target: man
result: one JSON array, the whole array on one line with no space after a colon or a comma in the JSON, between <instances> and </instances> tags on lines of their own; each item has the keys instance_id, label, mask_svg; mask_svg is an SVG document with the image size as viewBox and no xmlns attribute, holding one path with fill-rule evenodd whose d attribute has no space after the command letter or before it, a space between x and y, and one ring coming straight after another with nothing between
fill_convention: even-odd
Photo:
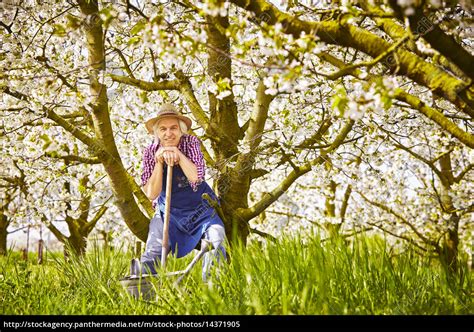
<instances>
[{"instance_id":1,"label":"man","mask_svg":"<svg viewBox=\"0 0 474 332\"><path fill-rule=\"evenodd\" d=\"M160 109L156 117L148 120L145 124L148 133L154 136L154 142L144 150L143 161L142 186L147 196L153 203L156 213L150 222L146 248L141 258L141 273L156 273L156 267L160 265L162 249L163 225L166 198L165 193L167 174L167 165L173 165L171 202L170 207L169 241L171 251L179 257L183 257L193 250L203 237L212 244L212 250L204 256L202 276L205 282L208 278L213 260L219 261L226 256L225 250L222 244L225 238L225 232L223 223L215 210L206 200L202 198L202 194L207 193L213 200L218 200L214 192L204 180L205 173L203 156L200 147L199 138L186 134L192 123L191 119L180 114L172 104L164 104Z\"/></svg>"}]
</instances>

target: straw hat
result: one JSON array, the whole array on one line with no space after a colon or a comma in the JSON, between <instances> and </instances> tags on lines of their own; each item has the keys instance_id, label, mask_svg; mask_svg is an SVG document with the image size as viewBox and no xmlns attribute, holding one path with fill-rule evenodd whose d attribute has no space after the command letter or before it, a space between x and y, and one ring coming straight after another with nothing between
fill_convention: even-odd
<instances>
[{"instance_id":1,"label":"straw hat","mask_svg":"<svg viewBox=\"0 0 474 332\"><path fill-rule=\"evenodd\" d=\"M189 128L190 130L192 124L192 120L188 117L184 116L176 109L174 105L170 104L163 104L160 108L157 114L157 116L150 119L145 122L145 126L149 134L153 134L153 127L157 121L158 121L164 118L173 117L183 121L186 125L189 131Z\"/></svg>"}]
</instances>

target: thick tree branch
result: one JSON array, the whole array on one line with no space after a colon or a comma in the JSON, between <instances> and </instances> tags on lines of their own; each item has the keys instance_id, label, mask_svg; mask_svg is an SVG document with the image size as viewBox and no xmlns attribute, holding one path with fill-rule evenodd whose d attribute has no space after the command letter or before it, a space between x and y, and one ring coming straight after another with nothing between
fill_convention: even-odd
<instances>
[{"instance_id":1,"label":"thick tree branch","mask_svg":"<svg viewBox=\"0 0 474 332\"><path fill-rule=\"evenodd\" d=\"M454 146L452 146L447 150L442 152L432 159L429 161L432 163L434 163L447 154L449 154L453 152L454 150Z\"/></svg>"},{"instance_id":2,"label":"thick tree branch","mask_svg":"<svg viewBox=\"0 0 474 332\"><path fill-rule=\"evenodd\" d=\"M352 186L350 185L348 185L345 191L341 206L340 212L341 224L343 224L345 220L345 217L349 201L352 191Z\"/></svg>"},{"instance_id":3,"label":"thick tree branch","mask_svg":"<svg viewBox=\"0 0 474 332\"><path fill-rule=\"evenodd\" d=\"M215 134L219 130L214 126L212 126L208 118L194 94L192 86L187 76L180 70L175 72L176 79L156 82L150 82L129 77L111 74L109 75L113 81L133 86L145 91L174 90L180 91L186 103L190 109L197 122L205 131L208 136L214 139L218 139L218 135Z\"/></svg>"},{"instance_id":4,"label":"thick tree branch","mask_svg":"<svg viewBox=\"0 0 474 332\"><path fill-rule=\"evenodd\" d=\"M80 222L82 220L85 224L87 220L89 215L89 210L91 202L91 196L89 192L85 190L84 191L80 191L81 193L81 198L78 209L79 209L80 213L79 217L76 219ZM87 175L86 175L79 180L79 187L81 187L85 189L90 189L87 185L89 181L89 179Z\"/></svg>"},{"instance_id":5,"label":"thick tree branch","mask_svg":"<svg viewBox=\"0 0 474 332\"><path fill-rule=\"evenodd\" d=\"M311 171L311 165L312 164L308 163L295 169L275 188L270 192L265 193L259 202L252 206L246 209L240 209L236 212L245 220L250 220L257 216L273 203L301 176Z\"/></svg>"},{"instance_id":6,"label":"thick tree branch","mask_svg":"<svg viewBox=\"0 0 474 332\"><path fill-rule=\"evenodd\" d=\"M386 18L383 17L384 12L376 6L370 6L366 0L364 1L359 1L359 4L365 9L375 14L376 14L373 18L377 25L394 40L397 40L403 37L407 32L405 28L398 24L397 24L395 20ZM429 56L433 58L433 61L438 62L442 66L448 70L452 72L457 76L464 80L468 79L462 71L442 55L433 57L431 53ZM427 55L419 51L414 40L412 40L405 45L409 50L415 53L419 56L423 58L427 56ZM426 29L426 26L422 27Z\"/></svg>"},{"instance_id":7,"label":"thick tree branch","mask_svg":"<svg viewBox=\"0 0 474 332\"><path fill-rule=\"evenodd\" d=\"M456 176L454 177L454 181L455 183L459 183L464 177L468 172L474 168L474 164L470 163L472 164L470 164Z\"/></svg>"},{"instance_id":8,"label":"thick tree branch","mask_svg":"<svg viewBox=\"0 0 474 332\"><path fill-rule=\"evenodd\" d=\"M206 163L209 167L214 168L215 166L215 161L214 161L206 147L202 143L200 147L204 157ZM191 128L188 132L192 135L197 136L197 135Z\"/></svg>"},{"instance_id":9,"label":"thick tree branch","mask_svg":"<svg viewBox=\"0 0 474 332\"><path fill-rule=\"evenodd\" d=\"M198 123L210 137L214 136L213 134L216 130L216 133L218 128L212 127L210 120L201 106L194 93L192 85L188 77L180 70L179 70L174 73L179 83L179 89L185 101L195 118Z\"/></svg>"},{"instance_id":10,"label":"thick tree branch","mask_svg":"<svg viewBox=\"0 0 474 332\"><path fill-rule=\"evenodd\" d=\"M150 82L138 79L132 77L122 76L113 74L109 74L109 76L113 81L117 82L136 87L142 90L147 91L171 90L179 90L179 82L176 80L168 80L156 82Z\"/></svg>"},{"instance_id":11,"label":"thick tree branch","mask_svg":"<svg viewBox=\"0 0 474 332\"><path fill-rule=\"evenodd\" d=\"M67 243L67 238L53 223L48 221L46 216L43 213L41 218L43 222L47 227L55 236L60 242L64 244Z\"/></svg>"},{"instance_id":12,"label":"thick tree branch","mask_svg":"<svg viewBox=\"0 0 474 332\"><path fill-rule=\"evenodd\" d=\"M254 103L253 111L250 117L249 125L244 140L244 146L248 147L249 151L250 152L239 155L235 168L235 171L244 176L248 174L253 167L255 160L255 152L257 151L262 140L262 135L268 116L269 107L274 97L265 93L266 87L263 82L263 78L261 78L257 86L256 99Z\"/></svg>"},{"instance_id":13,"label":"thick tree branch","mask_svg":"<svg viewBox=\"0 0 474 332\"><path fill-rule=\"evenodd\" d=\"M130 77L131 79L135 80L136 78L133 73L122 51L119 49L115 47L112 47L119 56L122 61L124 65L124 68L127 73ZM115 74L114 76L116 76Z\"/></svg>"},{"instance_id":14,"label":"thick tree branch","mask_svg":"<svg viewBox=\"0 0 474 332\"><path fill-rule=\"evenodd\" d=\"M57 153L49 152L45 152L45 154L44 155L50 158L59 159L61 159L67 162L71 162L73 161L84 164L100 164L101 160L100 159L96 157L92 158L85 157L74 155L58 155Z\"/></svg>"},{"instance_id":15,"label":"thick tree branch","mask_svg":"<svg viewBox=\"0 0 474 332\"><path fill-rule=\"evenodd\" d=\"M43 110L47 117L62 127L67 131L86 145L96 151L98 155L104 152L101 146L97 140L89 136L82 131L78 129L78 127L72 124L51 109L43 106ZM17 91L12 91L7 87L4 92L20 100L25 101L29 101L30 97L26 95Z\"/></svg>"},{"instance_id":16,"label":"thick tree branch","mask_svg":"<svg viewBox=\"0 0 474 332\"><path fill-rule=\"evenodd\" d=\"M244 220L248 221L255 217L262 212L282 195L297 179L311 170L313 166L320 164L326 161L326 156L333 151L343 143L348 134L352 129L354 122L355 121L349 120L339 133L329 148L320 152L320 156L311 161L304 164L304 165L295 167L291 173L275 188L270 192L265 193L261 199L261 200L251 207L238 209L237 212Z\"/></svg>"},{"instance_id":17,"label":"thick tree branch","mask_svg":"<svg viewBox=\"0 0 474 332\"><path fill-rule=\"evenodd\" d=\"M100 219L105 213L107 211L108 207L104 204L94 216L84 227L84 234L90 234L90 233L94 228L97 223Z\"/></svg>"},{"instance_id":18,"label":"thick tree branch","mask_svg":"<svg viewBox=\"0 0 474 332\"><path fill-rule=\"evenodd\" d=\"M423 14L423 6L421 6L416 8L414 15L409 16L408 18L412 32L420 35L435 49L441 54L452 62L468 76L472 80L474 80L474 57L453 39L453 37L446 34L440 27L430 20L430 16Z\"/></svg>"},{"instance_id":19,"label":"thick tree branch","mask_svg":"<svg viewBox=\"0 0 474 332\"><path fill-rule=\"evenodd\" d=\"M138 201L140 205L141 206L145 209L147 213L150 218L154 215L154 211L152 207L152 205L150 201L143 191L141 187L137 184L134 178L127 172L129 185L135 197Z\"/></svg>"},{"instance_id":20,"label":"thick tree branch","mask_svg":"<svg viewBox=\"0 0 474 332\"><path fill-rule=\"evenodd\" d=\"M470 148L474 148L474 135L464 131L451 121L443 114L439 111L434 108L430 107L425 103L418 98L412 95L407 93L401 88L396 88L394 92L394 96L397 100L405 102L410 105L413 109L417 110L436 123L443 129L448 132Z\"/></svg>"},{"instance_id":21,"label":"thick tree branch","mask_svg":"<svg viewBox=\"0 0 474 332\"><path fill-rule=\"evenodd\" d=\"M88 52L88 77L90 86L89 95L92 99L91 106L93 111L92 116L95 136L100 143L100 148L107 153L99 157L102 161L105 170L109 176L111 185L116 199L116 203L127 225L134 234L143 241L146 241L148 230L148 218L142 212L136 202L132 191L129 185L129 175L122 163L115 140L109 110L109 103L107 93L107 86L102 83L99 79L102 73L106 72L106 62L103 23L101 19L97 1L77 0L82 14L91 19L87 29L84 29L84 33Z\"/></svg>"},{"instance_id":22,"label":"thick tree branch","mask_svg":"<svg viewBox=\"0 0 474 332\"><path fill-rule=\"evenodd\" d=\"M72 124L65 119L60 116L55 112L52 109L44 108L45 113L48 118L52 120L58 124L71 134L93 150L97 156L107 156L107 153L103 149L101 145L98 140L89 136L82 131L78 129L78 127Z\"/></svg>"},{"instance_id":23,"label":"thick tree branch","mask_svg":"<svg viewBox=\"0 0 474 332\"><path fill-rule=\"evenodd\" d=\"M463 143L472 148L474 148L474 135L464 131L451 121L447 117L437 110L427 105L418 98L412 95L407 93L401 88L396 88L393 92L394 98L410 105L413 109L418 111L426 116ZM347 65L342 61L331 55L323 52L318 55L321 59L339 68L343 68ZM347 73L359 79L360 72L357 68L353 68L352 71ZM372 75L368 75L365 80L370 80L376 78Z\"/></svg>"},{"instance_id":24,"label":"thick tree branch","mask_svg":"<svg viewBox=\"0 0 474 332\"><path fill-rule=\"evenodd\" d=\"M271 172L265 169L252 169L250 172L250 177L251 179L255 179L263 176Z\"/></svg>"},{"instance_id":25,"label":"thick tree branch","mask_svg":"<svg viewBox=\"0 0 474 332\"><path fill-rule=\"evenodd\" d=\"M202 193L202 198L206 200L209 204L210 206L214 208L218 215L222 220L225 223L223 224L228 224L228 219L221 206L217 201L218 200L214 200L209 194L205 193L203 195Z\"/></svg>"},{"instance_id":26,"label":"thick tree branch","mask_svg":"<svg viewBox=\"0 0 474 332\"><path fill-rule=\"evenodd\" d=\"M300 37L301 32L319 37L323 42L353 48L363 52L375 58L384 53L392 45L380 37L368 31L349 24L342 24L337 21L307 22L282 12L272 5L264 1L229 0L233 3L242 8L255 14L257 22L273 25L280 22L283 27L283 32L293 35L296 39ZM468 115L474 118L474 100L469 98L469 90L466 84L432 64L424 61L414 54L400 47L394 53L394 61L386 61L385 65L393 72L406 76L419 84L427 87L436 94L448 100Z\"/></svg>"},{"instance_id":27,"label":"thick tree branch","mask_svg":"<svg viewBox=\"0 0 474 332\"><path fill-rule=\"evenodd\" d=\"M323 122L316 132L312 135L304 140L304 141L297 145L297 148L303 149L306 148L313 148L314 144L321 141L333 123L330 117L322 121Z\"/></svg>"},{"instance_id":28,"label":"thick tree branch","mask_svg":"<svg viewBox=\"0 0 474 332\"><path fill-rule=\"evenodd\" d=\"M237 145L241 132L238 122L238 110L233 93L230 94L220 99L214 93L208 92L210 119L209 120L215 128L218 128L225 136L221 135L222 140L213 142L216 160L218 163L226 159L231 158L239 152ZM226 30L230 25L228 16L215 16L205 15L206 24L205 29L207 34L207 38L206 42L208 58L207 65L207 73L210 78L216 85L223 80L227 80L232 88L232 60L230 56L231 50L230 37L226 34ZM218 5L223 5L224 0L217 0Z\"/></svg>"},{"instance_id":29,"label":"thick tree branch","mask_svg":"<svg viewBox=\"0 0 474 332\"><path fill-rule=\"evenodd\" d=\"M268 113L271 103L275 96L266 94L265 91L267 89L263 82L263 78L261 78L258 84L256 94L256 99L254 103L253 111L251 115L249 124L244 140L244 144L248 146L251 150L253 149L257 149L262 139L262 134L268 117Z\"/></svg>"}]
</instances>

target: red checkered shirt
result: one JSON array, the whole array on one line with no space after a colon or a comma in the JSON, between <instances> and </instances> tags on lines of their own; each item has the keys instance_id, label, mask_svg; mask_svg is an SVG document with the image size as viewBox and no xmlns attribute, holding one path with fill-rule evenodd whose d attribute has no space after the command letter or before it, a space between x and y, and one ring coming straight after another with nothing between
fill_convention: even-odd
<instances>
[{"instance_id":1,"label":"red checkered shirt","mask_svg":"<svg viewBox=\"0 0 474 332\"><path fill-rule=\"evenodd\" d=\"M189 181L191 188L196 191L199 184L204 180L205 170L203 155L200 149L201 142L197 137L187 134L183 134L178 145L178 149L189 159L196 165L197 169L198 180L194 182ZM156 152L161 146L160 142L154 142L145 148L143 154L143 160L142 165L143 169L141 177L142 185L143 187L145 185L151 176L156 163L154 157Z\"/></svg>"}]
</instances>

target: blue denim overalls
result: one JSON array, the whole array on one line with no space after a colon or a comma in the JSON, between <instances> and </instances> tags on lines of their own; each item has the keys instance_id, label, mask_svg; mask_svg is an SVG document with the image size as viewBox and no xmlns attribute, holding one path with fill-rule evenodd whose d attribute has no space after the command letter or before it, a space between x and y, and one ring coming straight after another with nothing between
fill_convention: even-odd
<instances>
[{"instance_id":1,"label":"blue denim overalls","mask_svg":"<svg viewBox=\"0 0 474 332\"><path fill-rule=\"evenodd\" d=\"M209 269L214 258L218 263L222 256L225 260L226 253L222 243L225 236L223 223L215 210L201 195L207 193L213 200L218 200L217 196L205 181L200 183L195 192L191 187L186 176L179 165L173 166L172 188L170 210L169 241L172 253L179 258L185 256L194 249L203 237L213 243L214 248L204 256L203 267L203 279L206 280L209 273ZM150 222L149 231L145 252L141 258L142 266L142 273L149 273L144 269L149 268L151 273L157 273L154 264L159 265L161 258L162 240L166 193L167 167L165 167L163 173L162 191L158 199L155 215Z\"/></svg>"}]
</instances>

